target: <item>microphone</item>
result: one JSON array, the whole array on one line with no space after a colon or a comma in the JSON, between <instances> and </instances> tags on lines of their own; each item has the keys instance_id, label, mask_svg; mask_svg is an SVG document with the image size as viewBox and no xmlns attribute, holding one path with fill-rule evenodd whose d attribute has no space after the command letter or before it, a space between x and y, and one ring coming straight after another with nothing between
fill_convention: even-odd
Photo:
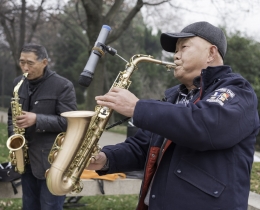
<instances>
[{"instance_id":1,"label":"microphone","mask_svg":"<svg viewBox=\"0 0 260 210\"><path fill-rule=\"evenodd\" d=\"M94 73L97 63L99 59L102 55L105 47L105 42L111 29L110 26L106 25L103 25L95 44L94 48L101 49L99 50L92 50L92 52L83 71L80 75L78 83L83 86L88 87L90 84L93 78ZM104 46L102 46L103 44Z\"/></svg>"}]
</instances>

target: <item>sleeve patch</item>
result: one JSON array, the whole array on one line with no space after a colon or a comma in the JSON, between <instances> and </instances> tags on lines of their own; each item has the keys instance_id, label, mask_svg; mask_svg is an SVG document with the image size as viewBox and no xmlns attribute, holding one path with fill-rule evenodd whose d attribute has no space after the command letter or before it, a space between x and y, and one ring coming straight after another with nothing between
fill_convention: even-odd
<instances>
[{"instance_id":1,"label":"sleeve patch","mask_svg":"<svg viewBox=\"0 0 260 210\"><path fill-rule=\"evenodd\" d=\"M211 102L215 102L221 105L222 106L232 99L233 97L234 99L235 95L230 89L224 88L219 89L215 90L214 94L210 96L210 98L205 101Z\"/></svg>"}]
</instances>

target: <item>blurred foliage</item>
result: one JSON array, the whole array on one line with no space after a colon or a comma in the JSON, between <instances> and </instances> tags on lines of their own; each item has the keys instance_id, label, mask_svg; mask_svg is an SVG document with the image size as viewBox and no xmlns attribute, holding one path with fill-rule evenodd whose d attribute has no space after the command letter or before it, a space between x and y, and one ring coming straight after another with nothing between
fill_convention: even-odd
<instances>
[{"instance_id":1,"label":"blurred foliage","mask_svg":"<svg viewBox=\"0 0 260 210\"><path fill-rule=\"evenodd\" d=\"M50 57L49 61L51 69L72 81L75 88L77 98L78 108L82 110L86 109L88 101L86 99L90 94L90 88L81 87L78 83L78 79L86 64L90 53L90 46L87 31L82 28L87 28L85 17L85 12L81 5L78 1L76 8L74 1L69 1L62 12L50 14L45 13L40 16L41 20L40 22L41 26L36 29L33 40L34 41L46 46ZM260 43L255 41L251 38L242 36L240 32L227 34L228 47L224 62L232 67L233 71L239 73L247 79L252 85L259 99L260 99L260 58ZM129 26L120 37L109 45L117 50L117 53L127 61L134 55L139 54L152 55L155 59L173 61L172 56L166 57L162 53L160 42L160 30L156 35L145 25L141 13L138 13ZM173 72L166 72L165 67L152 63L142 62L138 64L138 68L133 74L131 79L132 83L129 88L138 98L160 100L164 95L164 90L175 85L179 82L173 76ZM1 102L0 106L4 107L9 106L9 97L12 93L13 88L12 83L15 76L15 69L10 50L3 39L0 43L1 50L0 55L0 79L1 83L0 88L0 98ZM103 71L102 78L97 78L97 74L92 78L104 81L104 86L100 84L100 89L103 95L109 90L117 76L119 72L124 70L126 63L117 56L113 56L106 54L101 60L105 63ZM127 13L125 11L129 9L127 6L117 14L117 18L113 21L114 30L116 30ZM114 112L109 122L112 123L125 118ZM105 1L104 8L104 13L109 10L110 3ZM258 135L256 149L260 151L260 138ZM260 114L260 108L258 104L258 110Z\"/></svg>"},{"instance_id":2,"label":"blurred foliage","mask_svg":"<svg viewBox=\"0 0 260 210\"><path fill-rule=\"evenodd\" d=\"M240 74L250 82L256 93L259 101L260 102L260 80L259 82L260 74L260 43L255 41L249 37L245 37L241 36L240 32L236 32L227 36L228 47L226 57L225 55L224 63L231 66L233 71ZM260 133L257 137L256 150L260 151ZM258 104L258 113L260 113L260 103Z\"/></svg>"},{"instance_id":3,"label":"blurred foliage","mask_svg":"<svg viewBox=\"0 0 260 210\"><path fill-rule=\"evenodd\" d=\"M260 70L259 72L260 64L260 43L253 40L249 38L241 36L240 32L236 32L238 33L228 35L227 38L228 46L227 53L224 60L224 63L231 66L234 72L240 73L243 76L254 86L255 82L256 82L255 78L259 78L260 76Z\"/></svg>"}]
</instances>

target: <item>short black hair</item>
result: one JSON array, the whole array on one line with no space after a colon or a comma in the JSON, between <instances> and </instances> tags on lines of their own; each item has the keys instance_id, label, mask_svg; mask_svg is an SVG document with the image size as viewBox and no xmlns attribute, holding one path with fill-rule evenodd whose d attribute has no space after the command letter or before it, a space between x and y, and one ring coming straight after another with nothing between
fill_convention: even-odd
<instances>
[{"instance_id":1,"label":"short black hair","mask_svg":"<svg viewBox=\"0 0 260 210\"><path fill-rule=\"evenodd\" d=\"M31 43L28 43L24 44L21 50L21 54L23 52L28 52L26 53L32 52L37 56L37 60L49 59L48 58L48 56L47 51L44 46L39 45L37 44Z\"/></svg>"}]
</instances>

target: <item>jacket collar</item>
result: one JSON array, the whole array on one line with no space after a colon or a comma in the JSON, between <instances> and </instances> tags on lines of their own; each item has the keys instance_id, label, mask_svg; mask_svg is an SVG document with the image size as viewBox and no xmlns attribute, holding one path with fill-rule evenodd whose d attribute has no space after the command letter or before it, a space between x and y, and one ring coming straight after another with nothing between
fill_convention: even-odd
<instances>
[{"instance_id":1,"label":"jacket collar","mask_svg":"<svg viewBox=\"0 0 260 210\"><path fill-rule=\"evenodd\" d=\"M56 72L51 71L48 67L47 65L44 70L44 73L42 77L38 79L32 80L28 80L28 87L29 95L30 95L34 92L35 92L38 87L49 77L53 75Z\"/></svg>"},{"instance_id":2,"label":"jacket collar","mask_svg":"<svg viewBox=\"0 0 260 210\"><path fill-rule=\"evenodd\" d=\"M204 68L201 72L201 79L203 83L200 85L202 86L204 90L208 88L211 85L215 83L220 80L223 75L233 72L232 71L230 67L231 66L223 65L222 66L210 67L210 66L205 69Z\"/></svg>"},{"instance_id":3,"label":"jacket collar","mask_svg":"<svg viewBox=\"0 0 260 210\"><path fill-rule=\"evenodd\" d=\"M194 78L193 83L196 87L204 88L202 89L204 90L208 88L208 87L221 79L223 75L228 74L232 72L231 67L226 65L220 65L222 66L218 66L212 67L210 66L205 69L202 69L201 74L200 76ZM176 97L176 93L178 93L180 89L181 88L185 85L181 84L176 86L175 86L166 90L165 93L165 97L167 100L168 101L174 101Z\"/></svg>"},{"instance_id":4,"label":"jacket collar","mask_svg":"<svg viewBox=\"0 0 260 210\"><path fill-rule=\"evenodd\" d=\"M28 80L29 84L32 85L37 85L42 82L47 78L53 74L54 72L49 69L48 66L46 66L43 71L43 76L40 78L39 78L32 80Z\"/></svg>"}]
</instances>

